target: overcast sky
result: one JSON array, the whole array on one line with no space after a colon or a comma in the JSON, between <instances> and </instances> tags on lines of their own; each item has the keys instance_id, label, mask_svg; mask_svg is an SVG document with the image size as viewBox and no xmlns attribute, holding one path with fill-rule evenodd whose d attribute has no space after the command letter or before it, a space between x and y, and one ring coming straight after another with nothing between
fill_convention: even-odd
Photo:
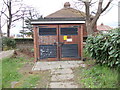
<instances>
[{"instance_id":1,"label":"overcast sky","mask_svg":"<svg viewBox=\"0 0 120 90\"><path fill-rule=\"evenodd\" d=\"M36 10L38 10L43 17L44 17L52 13L54 13L54 12L63 8L65 2L69 2L71 3L71 7L75 8L76 6L75 2L79 1L77 0L24 0L24 3L31 6L36 8ZM106 25L108 25L115 28L116 27L118 26L118 1L120 1L120 0L113 0L113 1L110 7L107 11L107 14L106 12L102 15L101 16L99 19L97 25L98 23L98 25L102 23ZM19 27L19 30L22 26L22 22L18 22L16 26L18 27L16 28L12 28L14 29L18 29ZM16 31L14 32L10 32L13 33L17 33L20 31ZM84 11L84 7L83 9L80 10L83 11ZM95 1L97 0L93 0ZM105 0L107 1L109 0Z\"/></svg>"},{"instance_id":2,"label":"overcast sky","mask_svg":"<svg viewBox=\"0 0 120 90\"><path fill-rule=\"evenodd\" d=\"M41 15L42 14L44 16L48 15L56 11L61 9L61 7L62 9L65 2L70 2L72 4L71 7L75 7L75 2L79 1L77 0L35 0L33 3L33 0L29 0L29 3L28 0L24 0L25 3L37 8L38 11L39 9ZM117 6L119 0L113 0L113 1L110 7L107 11L107 14L106 12L102 15L98 21L98 24L105 23L103 24L109 25L113 27L117 27L118 23L117 25L118 21L118 6ZM109 0L105 0L103 1L107 1ZM95 1L97 0L92 0Z\"/></svg>"}]
</instances>

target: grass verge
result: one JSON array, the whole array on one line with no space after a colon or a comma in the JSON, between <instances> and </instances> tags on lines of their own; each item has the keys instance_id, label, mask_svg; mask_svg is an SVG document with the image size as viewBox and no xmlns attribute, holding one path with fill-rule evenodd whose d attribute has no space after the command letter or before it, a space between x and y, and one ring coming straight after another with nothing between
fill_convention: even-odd
<instances>
[{"instance_id":1,"label":"grass verge","mask_svg":"<svg viewBox=\"0 0 120 90\"><path fill-rule=\"evenodd\" d=\"M18 80L24 76L17 71L24 65L23 61L24 63L24 59L22 58L6 58L2 60L2 86L3 88L7 87L5 88L11 87L11 82L16 81L20 81Z\"/></svg>"},{"instance_id":2,"label":"grass verge","mask_svg":"<svg viewBox=\"0 0 120 90\"><path fill-rule=\"evenodd\" d=\"M25 58L17 57L15 58L8 58L2 59L2 88L11 88L12 84L10 83L14 82L18 82L14 85L14 88L33 88L38 87L37 85L41 86L40 87L40 88L44 88L47 87L48 82L40 83L41 82L45 81L46 78L49 78L49 72L47 71L43 73L44 72L40 72L40 71L35 73L31 71L31 67L32 68L34 64L34 63L30 61L32 60L26 60Z\"/></svg>"},{"instance_id":3,"label":"grass verge","mask_svg":"<svg viewBox=\"0 0 120 90\"><path fill-rule=\"evenodd\" d=\"M82 67L76 68L75 72L74 70L76 78L75 79L77 83L78 83L80 87L85 88L117 88L119 87L118 82L118 71L115 69L110 69L109 67L97 65L93 65L93 62L94 61L90 60L85 62L87 65L88 66L84 68ZM92 63L90 66L89 62L90 62Z\"/></svg>"},{"instance_id":4,"label":"grass verge","mask_svg":"<svg viewBox=\"0 0 120 90\"><path fill-rule=\"evenodd\" d=\"M24 88L28 87L31 88L35 88L37 83L38 83L39 78L40 79L39 75L36 75L32 74L34 75L29 75L26 79L22 80L21 85L15 86L18 88Z\"/></svg>"}]
</instances>

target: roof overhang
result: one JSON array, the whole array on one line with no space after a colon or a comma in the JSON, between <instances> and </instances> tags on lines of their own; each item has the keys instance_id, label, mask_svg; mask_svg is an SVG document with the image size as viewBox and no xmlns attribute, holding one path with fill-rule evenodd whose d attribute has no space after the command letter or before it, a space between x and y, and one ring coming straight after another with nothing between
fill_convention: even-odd
<instances>
[{"instance_id":1,"label":"roof overhang","mask_svg":"<svg viewBox=\"0 0 120 90\"><path fill-rule=\"evenodd\" d=\"M32 26L33 25L40 24L78 24L85 23L85 21L31 21Z\"/></svg>"},{"instance_id":2,"label":"roof overhang","mask_svg":"<svg viewBox=\"0 0 120 90\"><path fill-rule=\"evenodd\" d=\"M35 20L31 20L31 24L33 25L40 24L78 24L85 23L85 18L81 17L79 18L42 18Z\"/></svg>"}]
</instances>

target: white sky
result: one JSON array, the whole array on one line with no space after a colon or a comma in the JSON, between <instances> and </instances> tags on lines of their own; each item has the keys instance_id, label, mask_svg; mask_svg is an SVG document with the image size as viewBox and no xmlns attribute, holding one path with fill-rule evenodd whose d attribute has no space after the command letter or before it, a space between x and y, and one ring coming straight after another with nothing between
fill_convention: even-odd
<instances>
[{"instance_id":1,"label":"white sky","mask_svg":"<svg viewBox=\"0 0 120 90\"><path fill-rule=\"evenodd\" d=\"M61 9L62 8L63 8L64 3L67 2L69 2L73 5L70 7L75 7L73 4L79 0L34 0L36 1L31 0L27 1L29 0L24 0L25 3L37 8L38 11L39 9L41 15L42 14L44 16L48 15L56 11ZM113 4L110 6L111 10L107 12L107 13L102 15L98 21L98 24L105 23L103 24L109 25L113 27L117 27L118 23L118 11L117 2L120 1L120 0L113 0ZM93 0L95 1L97 0ZM116 5L113 5L114 4Z\"/></svg>"},{"instance_id":2,"label":"white sky","mask_svg":"<svg viewBox=\"0 0 120 90\"><path fill-rule=\"evenodd\" d=\"M75 7L74 4L74 3L78 1L79 0L24 0L24 3L31 6L36 8L36 11L37 9L40 13L44 17L52 13L54 13L54 12L63 8L65 2L69 2L71 3L71 7ZM102 15L98 21L97 25L98 23L98 25L102 23L106 25L108 25L115 28L116 27L118 26L118 7L117 5L119 0L113 0L113 4L109 7L112 7L107 13ZM15 31L10 33L13 33L11 34L18 33L19 33L19 30L23 28L21 28L22 26L22 22L20 22L16 23L16 25L17 27L10 31ZM82 11L84 11L83 9Z\"/></svg>"}]
</instances>

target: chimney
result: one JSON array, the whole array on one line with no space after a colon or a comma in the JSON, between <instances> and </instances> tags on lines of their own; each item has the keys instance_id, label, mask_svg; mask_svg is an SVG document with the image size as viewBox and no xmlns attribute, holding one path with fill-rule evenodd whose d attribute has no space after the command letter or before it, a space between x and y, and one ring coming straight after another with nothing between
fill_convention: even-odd
<instances>
[{"instance_id":1,"label":"chimney","mask_svg":"<svg viewBox=\"0 0 120 90\"><path fill-rule=\"evenodd\" d=\"M71 3L67 2L64 4L64 8L70 8L70 4Z\"/></svg>"}]
</instances>

